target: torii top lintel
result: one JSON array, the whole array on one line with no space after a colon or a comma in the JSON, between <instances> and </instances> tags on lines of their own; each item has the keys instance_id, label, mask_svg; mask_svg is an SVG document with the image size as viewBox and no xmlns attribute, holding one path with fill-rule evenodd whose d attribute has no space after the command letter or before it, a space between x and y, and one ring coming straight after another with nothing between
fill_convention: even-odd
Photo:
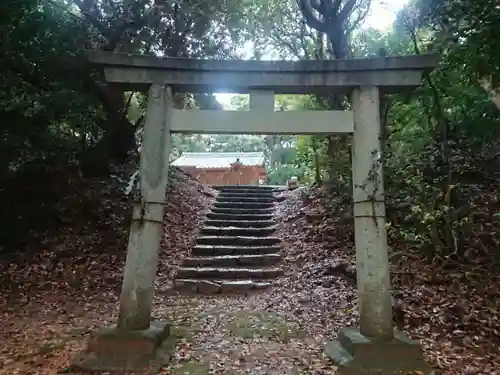
<instances>
[{"instance_id":1,"label":"torii top lintel","mask_svg":"<svg viewBox=\"0 0 500 375\"><path fill-rule=\"evenodd\" d=\"M107 82L119 84L126 90L144 91L153 83L170 84L176 91L187 92L218 92L223 91L245 93L252 89L272 90L276 93L292 93L301 94L338 91L348 91L355 87L364 86L379 86L383 91L392 92L420 86L423 73L434 69L438 62L438 55L403 56L380 58L372 58L337 60L268 61L244 60L215 60L180 58L163 58L154 56L136 55L96 51L90 51L88 55L90 63L103 66Z\"/></svg>"}]
</instances>

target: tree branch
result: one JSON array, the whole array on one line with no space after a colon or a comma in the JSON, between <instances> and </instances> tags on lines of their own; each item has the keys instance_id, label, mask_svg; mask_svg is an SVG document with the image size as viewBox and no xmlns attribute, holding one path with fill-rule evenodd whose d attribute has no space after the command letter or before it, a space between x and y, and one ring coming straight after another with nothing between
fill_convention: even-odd
<instances>
[{"instance_id":1,"label":"tree branch","mask_svg":"<svg viewBox=\"0 0 500 375\"><path fill-rule=\"evenodd\" d=\"M337 18L338 22L345 22L348 18L350 14L354 8L357 2L357 0L349 0L343 8L339 13Z\"/></svg>"},{"instance_id":2,"label":"tree branch","mask_svg":"<svg viewBox=\"0 0 500 375\"><path fill-rule=\"evenodd\" d=\"M133 96L135 92L131 92L128 99L126 104L123 110L122 117L122 121L126 119L127 114L130 107Z\"/></svg>"},{"instance_id":3,"label":"tree branch","mask_svg":"<svg viewBox=\"0 0 500 375\"><path fill-rule=\"evenodd\" d=\"M108 115L113 118L117 121L123 120L122 115L123 103L115 98L110 94L108 85L99 84L89 76L83 78L84 86L92 92L99 100L102 104Z\"/></svg>"},{"instance_id":4,"label":"tree branch","mask_svg":"<svg viewBox=\"0 0 500 375\"><path fill-rule=\"evenodd\" d=\"M371 0L369 0L366 9L361 14L361 11L359 15L356 20L357 21L352 22L352 24L347 28L346 32L348 35L355 29L359 26L360 22L364 20L367 16L371 7Z\"/></svg>"},{"instance_id":5,"label":"tree branch","mask_svg":"<svg viewBox=\"0 0 500 375\"><path fill-rule=\"evenodd\" d=\"M434 115L437 124L441 129L441 148L443 163L449 169L447 170L448 176L448 184L451 184L451 173L452 163L449 154L448 140L450 131L449 123L443 112L438 88L428 73L423 76L431 90L434 104L434 108L430 108L430 116ZM411 38L415 54L419 55L422 54L418 45L418 40L414 24L410 25L409 17L406 17L406 26ZM431 119L428 120L432 123Z\"/></svg>"},{"instance_id":6,"label":"tree branch","mask_svg":"<svg viewBox=\"0 0 500 375\"><path fill-rule=\"evenodd\" d=\"M82 14L85 16L86 20L90 22L102 35L106 37L107 30L102 24L98 18L93 15L88 11L87 10L84 3L80 0L74 0L74 2L78 7Z\"/></svg>"},{"instance_id":7,"label":"tree branch","mask_svg":"<svg viewBox=\"0 0 500 375\"><path fill-rule=\"evenodd\" d=\"M294 46L291 42L287 41L280 37L276 37L277 41L285 47L293 54L299 59L303 58L304 56L301 55L298 50L296 46ZM306 59L308 59L307 55L306 57L305 55Z\"/></svg>"},{"instance_id":8,"label":"tree branch","mask_svg":"<svg viewBox=\"0 0 500 375\"><path fill-rule=\"evenodd\" d=\"M330 10L326 16L329 19L334 20L339 12L342 2L342 0L335 0Z\"/></svg>"},{"instance_id":9,"label":"tree branch","mask_svg":"<svg viewBox=\"0 0 500 375\"><path fill-rule=\"evenodd\" d=\"M317 60L321 60L325 59L324 48L323 34L319 32L317 32L316 39L316 47L314 53L315 53L315 57Z\"/></svg>"},{"instance_id":10,"label":"tree branch","mask_svg":"<svg viewBox=\"0 0 500 375\"><path fill-rule=\"evenodd\" d=\"M310 55L308 50L307 47L305 39L306 37L306 24L305 22L301 22L300 35L299 40L306 59L310 59Z\"/></svg>"},{"instance_id":11,"label":"tree branch","mask_svg":"<svg viewBox=\"0 0 500 375\"><path fill-rule=\"evenodd\" d=\"M107 39L107 44L103 48L103 50L108 51L115 51L118 45L124 34L127 30L133 26L136 31L145 26L146 22L144 17L140 17L139 19L129 20L124 20L121 24L114 27L106 27L102 21L96 16L90 13L86 8L84 3L80 0L74 0L74 2L78 7L87 20L93 26L101 33L101 35Z\"/></svg>"},{"instance_id":12,"label":"tree branch","mask_svg":"<svg viewBox=\"0 0 500 375\"><path fill-rule=\"evenodd\" d=\"M310 0L297 0L297 3L307 23L310 27L322 32L327 32L326 23L315 16L313 6L312 8Z\"/></svg>"},{"instance_id":13,"label":"tree branch","mask_svg":"<svg viewBox=\"0 0 500 375\"><path fill-rule=\"evenodd\" d=\"M34 74L32 74L17 68L13 66L7 66L6 68L21 78L22 81L42 91L51 91L52 89L41 77Z\"/></svg>"},{"instance_id":14,"label":"tree branch","mask_svg":"<svg viewBox=\"0 0 500 375\"><path fill-rule=\"evenodd\" d=\"M139 118L137 120L133 125L133 127L134 133L140 127L145 119L145 114L141 114Z\"/></svg>"},{"instance_id":15,"label":"tree branch","mask_svg":"<svg viewBox=\"0 0 500 375\"><path fill-rule=\"evenodd\" d=\"M322 5L323 0L311 0L311 7L317 11L321 13Z\"/></svg>"},{"instance_id":16,"label":"tree branch","mask_svg":"<svg viewBox=\"0 0 500 375\"><path fill-rule=\"evenodd\" d=\"M490 98L498 109L500 109L500 92L493 87L492 83L492 79L490 76L489 78L485 77L480 80L480 84L482 88L486 91Z\"/></svg>"}]
</instances>

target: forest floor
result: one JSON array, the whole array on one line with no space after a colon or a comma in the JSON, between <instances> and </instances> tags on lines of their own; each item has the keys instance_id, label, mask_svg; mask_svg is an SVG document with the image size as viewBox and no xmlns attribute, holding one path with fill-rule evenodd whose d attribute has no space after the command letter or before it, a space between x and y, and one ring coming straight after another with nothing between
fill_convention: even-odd
<instances>
[{"instance_id":1,"label":"forest floor","mask_svg":"<svg viewBox=\"0 0 500 375\"><path fill-rule=\"evenodd\" d=\"M286 193L287 198L278 204L279 232L284 240L285 275L271 291L246 297L211 297L179 296L171 293L172 277L194 242L204 214L216 193L175 169L172 187L167 196L167 211L165 217L165 233L160 260L154 305L154 319L172 321L177 339L177 345L172 360L161 369L160 374L278 375L335 374L336 368L322 353L325 343L335 337L339 328L357 323L357 298L353 280L335 271L339 265L353 266L352 224L341 224L318 218L325 209L312 193L304 200L304 190ZM98 181L81 182L88 196L86 209L80 208L81 195L76 188L73 199L67 199L66 205L76 204L80 209L64 209L64 215L79 215L79 220L70 220L54 234L16 254L0 260L0 338L3 343L0 353L0 375L73 373L69 362L83 348L90 333L100 327L112 325L117 318L117 301L123 270L130 217L130 206L118 184L104 184ZM444 375L467 374L500 374L500 313L497 302L500 297L500 276L491 274L487 281L469 278L456 272L445 273L429 265L417 254L408 250L392 266L393 281L398 307L405 314L400 326L412 337L422 341L426 359ZM324 224L330 229L321 232Z\"/></svg>"}]
</instances>

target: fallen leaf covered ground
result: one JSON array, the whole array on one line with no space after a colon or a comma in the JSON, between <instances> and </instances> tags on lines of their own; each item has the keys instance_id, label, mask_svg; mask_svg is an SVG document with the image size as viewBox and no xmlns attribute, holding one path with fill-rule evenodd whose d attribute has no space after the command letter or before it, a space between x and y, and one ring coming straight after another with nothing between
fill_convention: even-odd
<instances>
[{"instance_id":1,"label":"fallen leaf covered ground","mask_svg":"<svg viewBox=\"0 0 500 375\"><path fill-rule=\"evenodd\" d=\"M264 375L335 374L336 367L322 354L325 343L334 337L339 328L358 323L354 270L353 231L347 202L339 197L335 202L337 216L326 215L325 202L320 191L304 189L283 193L286 198L278 204L279 232L284 241L285 274L277 287L267 292L246 297L205 297L176 295L171 289L172 276L183 258L188 255L201 222L202 215L211 203L214 192L177 170L173 178L175 183L168 196L165 233L159 268L154 305L154 319L172 321L178 343L172 360L161 369L162 374L236 374ZM81 231L61 230L56 245L35 256L23 256L2 262L2 299L0 337L5 344L0 354L1 374L54 374L68 367L69 361L84 345L89 333L97 327L109 325L115 321L117 302L123 267L128 228L129 202L121 200L119 191L115 191L115 197L108 199L115 217L101 227L82 227ZM399 324L411 337L422 340L426 359L445 374L500 374L499 319L496 302L500 296L498 276L489 275L488 281L462 272L446 272L428 265L417 252L400 244L392 244L393 250L401 255L392 264L394 291L398 312L402 312ZM110 235L107 245L102 243L102 232ZM96 198L113 192L95 190ZM67 263L59 256L67 251ZM78 283L72 280L79 269ZM81 259L83 266L70 259Z\"/></svg>"},{"instance_id":2,"label":"fallen leaf covered ground","mask_svg":"<svg viewBox=\"0 0 500 375\"><path fill-rule=\"evenodd\" d=\"M472 271L479 272L477 264L458 270L444 270L428 264L417 250L390 239L393 254L398 254L391 263L393 290L397 311L402 314L399 324L409 336L422 342L426 359L444 374L500 374L500 341L498 301L500 297L500 277L496 274L482 273L471 277ZM326 314L307 317L307 321L314 319L322 320L321 326L328 327L324 335L329 336L340 327L356 323L358 318L356 305L355 278L350 272L330 272L344 264L348 270L355 269L353 226L349 207L344 197L328 198L328 204L335 206L337 213L335 219L325 213L326 204L319 191L306 192L294 191L284 205L282 216L287 232L289 255L294 258L297 266L294 271L295 289L300 285L306 294L325 293L328 297L321 300L323 310ZM332 302L331 296L338 298Z\"/></svg>"},{"instance_id":3,"label":"fallen leaf covered ground","mask_svg":"<svg viewBox=\"0 0 500 375\"><path fill-rule=\"evenodd\" d=\"M131 214L131 200L124 195L125 179L116 181L80 180L57 208L62 224L56 232L47 234L43 241L35 241L14 254L7 254L0 259L0 339L3 344L0 350L0 374L54 374L67 368L76 353L84 348L86 339L91 332L100 327L109 326L116 323L118 299L123 273ZM165 230L157 282L158 295L167 287L177 261L188 251L195 239L202 215L210 203L210 197L214 192L174 167L166 200Z\"/></svg>"}]
</instances>

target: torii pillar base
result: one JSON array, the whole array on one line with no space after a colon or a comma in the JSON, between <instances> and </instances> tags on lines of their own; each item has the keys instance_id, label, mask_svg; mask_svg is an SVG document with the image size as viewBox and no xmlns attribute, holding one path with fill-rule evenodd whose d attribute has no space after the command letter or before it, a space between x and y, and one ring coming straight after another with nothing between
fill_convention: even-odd
<instances>
[{"instance_id":1,"label":"torii pillar base","mask_svg":"<svg viewBox=\"0 0 500 375\"><path fill-rule=\"evenodd\" d=\"M340 330L337 340L328 343L325 349L325 354L333 360L339 367L338 373L341 375L399 375L415 373L430 375L434 374L433 369L425 361L422 354L420 343L410 339L403 332L395 332L394 336L392 340L373 340L361 334L358 328L345 328Z\"/></svg>"},{"instance_id":2,"label":"torii pillar base","mask_svg":"<svg viewBox=\"0 0 500 375\"><path fill-rule=\"evenodd\" d=\"M145 330L137 331L126 330L115 327L100 329L89 339L86 350L75 358L72 363L72 368L90 372L115 372L119 371L134 372L143 372L146 370L153 370L161 367L170 356L170 352L174 349L175 340L170 337L170 325L158 322L152 322L149 328Z\"/></svg>"}]
</instances>

